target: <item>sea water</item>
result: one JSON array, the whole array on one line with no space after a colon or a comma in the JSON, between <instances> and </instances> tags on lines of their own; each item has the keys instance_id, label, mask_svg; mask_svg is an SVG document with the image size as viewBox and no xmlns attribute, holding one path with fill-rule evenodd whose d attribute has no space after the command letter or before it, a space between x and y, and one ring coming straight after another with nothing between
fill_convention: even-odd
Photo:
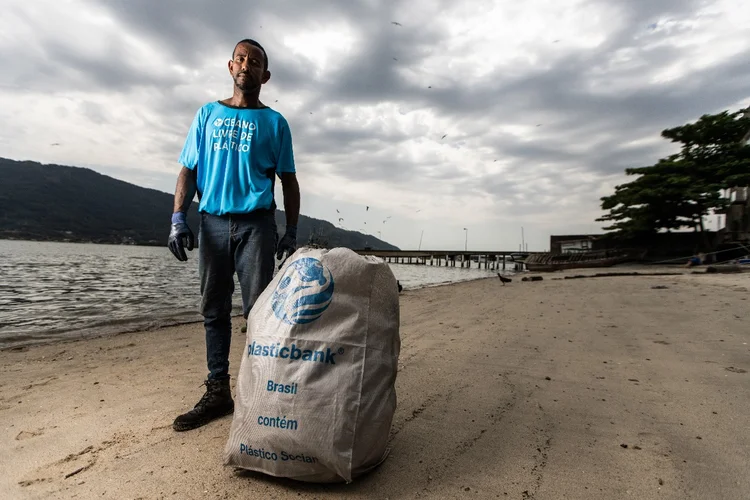
<instances>
[{"instance_id":1,"label":"sea water","mask_svg":"<svg viewBox=\"0 0 750 500\"><path fill-rule=\"evenodd\" d=\"M153 247L0 240L0 347L48 342L63 338L83 338L98 335L151 328L203 320L198 312L200 300L197 251L188 252L189 261L178 262L166 247ZM478 268L467 269L424 265L390 264L395 276L407 290L423 287L494 276L494 272ZM241 314L241 297L236 284L233 300L234 314Z\"/></svg>"}]
</instances>

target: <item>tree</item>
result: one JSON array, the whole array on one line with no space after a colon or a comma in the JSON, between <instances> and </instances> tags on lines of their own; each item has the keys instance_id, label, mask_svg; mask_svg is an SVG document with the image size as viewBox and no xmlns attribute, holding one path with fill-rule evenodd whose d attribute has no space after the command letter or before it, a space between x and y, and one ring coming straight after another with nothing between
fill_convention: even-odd
<instances>
[{"instance_id":1,"label":"tree","mask_svg":"<svg viewBox=\"0 0 750 500\"><path fill-rule=\"evenodd\" d=\"M741 112L731 113L725 111L719 114L702 116L697 122L662 131L662 137L681 144L680 152L662 160L651 166L626 169L626 174L640 176L631 182L616 186L614 194L602 198L602 209L610 212L596 221L614 222L606 229L609 237L624 240L640 240L663 230L672 231L687 227L703 233L705 229L703 223L704 216L726 207L727 200L722 195L722 191L734 187L750 185L750 146L745 146L741 140L750 128L750 119Z\"/></svg>"},{"instance_id":2,"label":"tree","mask_svg":"<svg viewBox=\"0 0 750 500\"><path fill-rule=\"evenodd\" d=\"M750 117L744 109L731 114L727 111L714 115L704 115L697 122L662 131L662 137L682 145L680 154L696 171L697 176L712 184L720 184L723 189L750 185L750 148L743 143L743 138L750 129Z\"/></svg>"}]
</instances>

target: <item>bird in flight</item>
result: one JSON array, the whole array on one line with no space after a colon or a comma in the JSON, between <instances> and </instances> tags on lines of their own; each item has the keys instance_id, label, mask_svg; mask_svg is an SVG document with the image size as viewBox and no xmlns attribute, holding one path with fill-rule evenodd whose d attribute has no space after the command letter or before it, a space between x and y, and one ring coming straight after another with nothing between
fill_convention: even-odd
<instances>
[{"instance_id":1,"label":"bird in flight","mask_svg":"<svg viewBox=\"0 0 750 500\"><path fill-rule=\"evenodd\" d=\"M446 134L442 136L441 139L441 140L446 138L447 136L447 134Z\"/></svg>"},{"instance_id":2,"label":"bird in flight","mask_svg":"<svg viewBox=\"0 0 750 500\"><path fill-rule=\"evenodd\" d=\"M369 206L366 206L366 211L369 211Z\"/></svg>"},{"instance_id":3,"label":"bird in flight","mask_svg":"<svg viewBox=\"0 0 750 500\"><path fill-rule=\"evenodd\" d=\"M60 146L60 143L59 143L55 142L57 143L52 143L51 146Z\"/></svg>"},{"instance_id":4,"label":"bird in flight","mask_svg":"<svg viewBox=\"0 0 750 500\"><path fill-rule=\"evenodd\" d=\"M393 21L390 23L396 26L401 26L403 25L397 22Z\"/></svg>"}]
</instances>

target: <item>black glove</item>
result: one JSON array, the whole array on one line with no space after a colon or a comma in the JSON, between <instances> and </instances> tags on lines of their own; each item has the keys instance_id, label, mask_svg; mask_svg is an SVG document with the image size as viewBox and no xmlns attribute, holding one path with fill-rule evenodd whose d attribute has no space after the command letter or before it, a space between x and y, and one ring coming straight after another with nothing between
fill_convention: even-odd
<instances>
[{"instance_id":1,"label":"black glove","mask_svg":"<svg viewBox=\"0 0 750 500\"><path fill-rule=\"evenodd\" d=\"M171 230L169 235L168 246L170 250L179 261L188 261L185 251L185 247L191 252L194 246L194 236L187 224L185 212L176 212L172 217L172 221Z\"/></svg>"},{"instance_id":2,"label":"black glove","mask_svg":"<svg viewBox=\"0 0 750 500\"><path fill-rule=\"evenodd\" d=\"M284 253L286 253L286 258L293 254L297 249L297 227L290 225L286 227L286 232L278 244L277 249L276 258L280 260L284 257Z\"/></svg>"}]
</instances>

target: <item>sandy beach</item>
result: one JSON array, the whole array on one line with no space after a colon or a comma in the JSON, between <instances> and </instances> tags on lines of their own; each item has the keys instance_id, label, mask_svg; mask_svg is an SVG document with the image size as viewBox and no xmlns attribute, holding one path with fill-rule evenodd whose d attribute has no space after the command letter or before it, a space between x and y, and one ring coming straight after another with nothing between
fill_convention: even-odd
<instances>
[{"instance_id":1,"label":"sandy beach","mask_svg":"<svg viewBox=\"0 0 750 500\"><path fill-rule=\"evenodd\" d=\"M392 425L391 455L379 469L349 485L309 485L241 472L222 466L221 456L231 422L229 417L185 434L171 429L172 418L191 407L201 395L205 372L203 327L199 324L0 352L0 497L4 499L97 498L324 498L679 499L747 499L750 495L750 346L749 304L750 274L616 277L564 280L557 274L544 274L544 281L501 284L496 278L402 293L402 347L397 385L399 406ZM236 320L231 372L238 372L244 337Z\"/></svg>"}]
</instances>

